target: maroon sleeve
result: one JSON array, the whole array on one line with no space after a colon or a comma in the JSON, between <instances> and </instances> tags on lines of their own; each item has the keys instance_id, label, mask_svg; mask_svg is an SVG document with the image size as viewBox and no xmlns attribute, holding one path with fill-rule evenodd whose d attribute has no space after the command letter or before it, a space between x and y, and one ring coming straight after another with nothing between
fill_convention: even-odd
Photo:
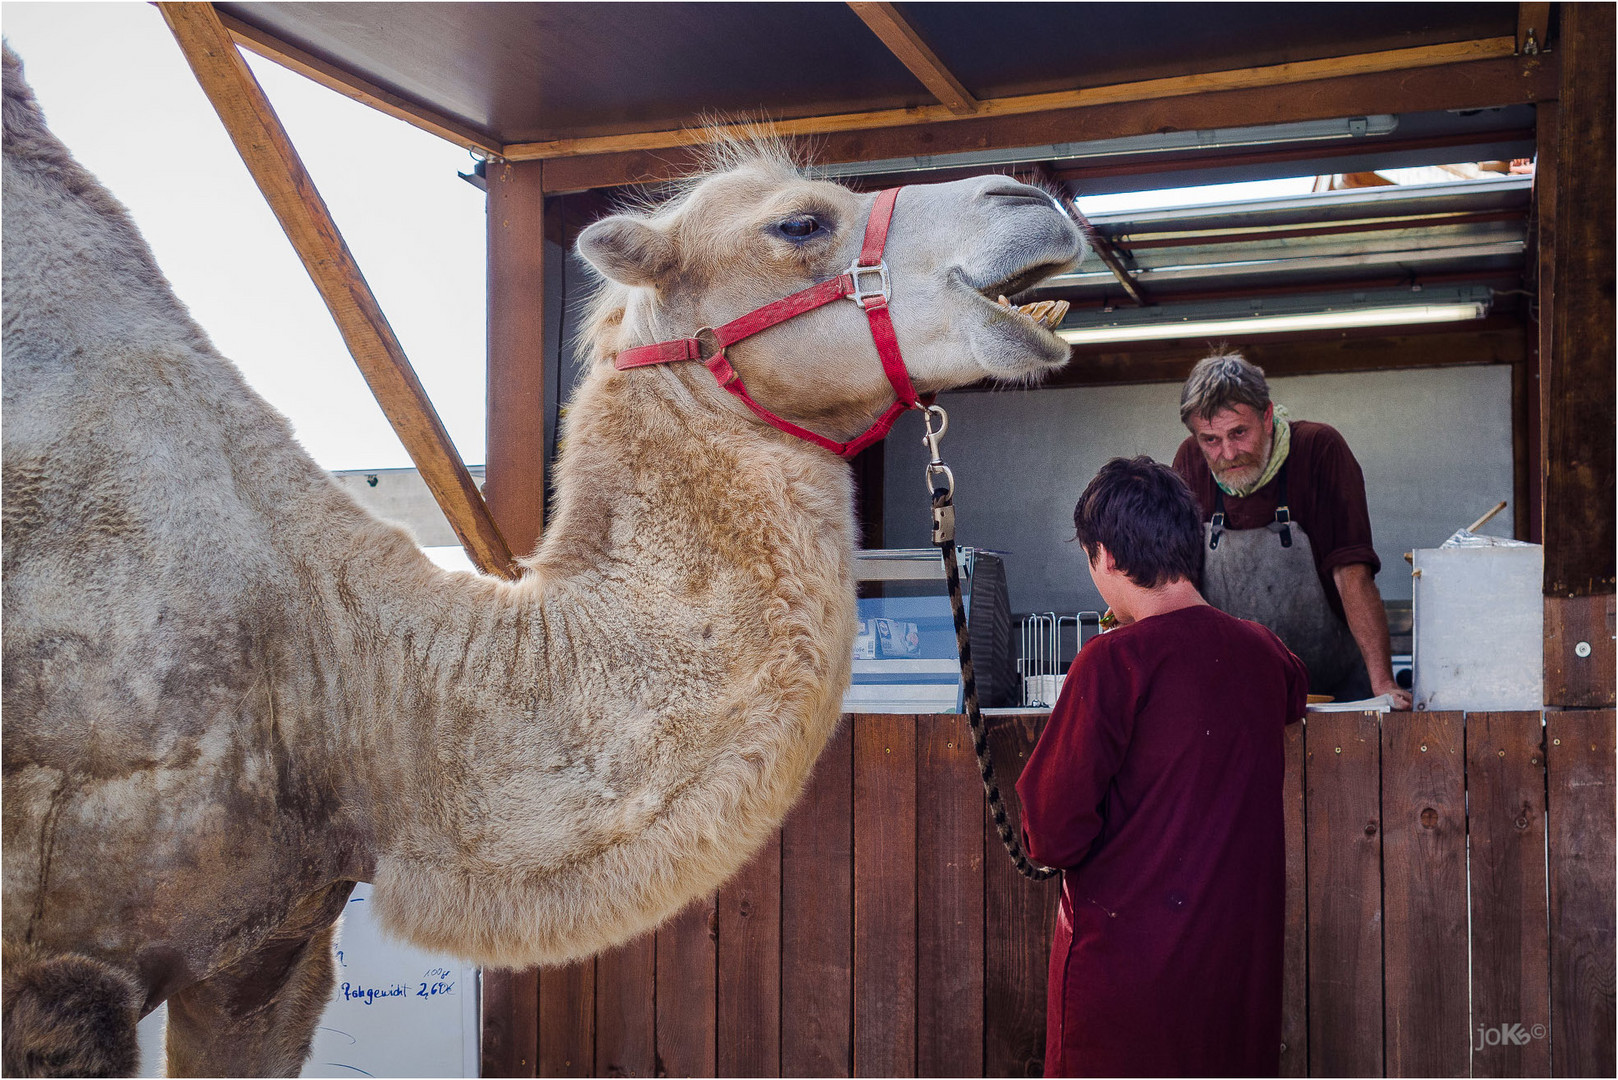
<instances>
[{"instance_id":1,"label":"maroon sleeve","mask_svg":"<svg viewBox=\"0 0 1618 1080\"><path fill-rule=\"evenodd\" d=\"M1374 575L1380 568L1380 561L1374 548L1362 470L1347 443L1335 429L1325 425L1316 425L1313 437L1311 477L1314 510L1311 521L1301 521L1316 549L1316 558L1321 575L1327 579L1337 567L1360 563L1369 564Z\"/></svg>"},{"instance_id":2,"label":"maroon sleeve","mask_svg":"<svg viewBox=\"0 0 1618 1080\"><path fill-rule=\"evenodd\" d=\"M1081 862L1102 829L1101 805L1126 753L1133 730L1138 695L1127 665L1112 662L1112 650L1099 639L1087 645L1073 664L1052 714L1017 783L1024 847L1031 858L1048 866L1070 868Z\"/></svg>"},{"instance_id":3,"label":"maroon sleeve","mask_svg":"<svg viewBox=\"0 0 1618 1080\"><path fill-rule=\"evenodd\" d=\"M1295 723L1303 719L1307 710L1308 676L1306 665L1281 642L1277 637L1275 643L1284 660L1286 670L1287 690L1287 724Z\"/></svg>"},{"instance_id":4,"label":"maroon sleeve","mask_svg":"<svg viewBox=\"0 0 1618 1080\"><path fill-rule=\"evenodd\" d=\"M1171 468L1183 479L1197 499L1205 520L1212 517L1213 497L1212 475L1201 452L1197 447L1193 437L1187 437L1178 448Z\"/></svg>"}]
</instances>

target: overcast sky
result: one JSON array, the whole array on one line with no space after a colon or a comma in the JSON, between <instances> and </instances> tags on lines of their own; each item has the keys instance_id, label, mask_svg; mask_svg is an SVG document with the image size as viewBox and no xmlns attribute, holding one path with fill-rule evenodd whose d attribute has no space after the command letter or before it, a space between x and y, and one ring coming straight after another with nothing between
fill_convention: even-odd
<instances>
[{"instance_id":1,"label":"overcast sky","mask_svg":"<svg viewBox=\"0 0 1618 1080\"><path fill-rule=\"evenodd\" d=\"M224 355L238 363L254 387L293 421L300 441L328 469L403 467L411 463L361 378L320 298L192 75L158 11L147 3L57 3L0 3L0 30L21 58L54 134L129 208L178 294ZM455 175L472 164L466 151L339 95L248 53L249 63L283 122L466 462L480 464L484 456L484 195Z\"/></svg>"}]
</instances>

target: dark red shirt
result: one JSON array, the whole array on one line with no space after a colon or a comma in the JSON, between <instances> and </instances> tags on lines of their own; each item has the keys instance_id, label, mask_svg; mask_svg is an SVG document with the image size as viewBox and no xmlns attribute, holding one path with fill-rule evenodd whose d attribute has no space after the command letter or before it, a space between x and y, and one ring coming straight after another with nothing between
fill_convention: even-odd
<instances>
[{"instance_id":1,"label":"dark red shirt","mask_svg":"<svg viewBox=\"0 0 1618 1080\"><path fill-rule=\"evenodd\" d=\"M1018 782L1025 845L1033 859L1065 870L1049 972L1046 1074L1064 1076L1274 1075L1279 1069L1285 863L1282 797L1284 725L1303 717L1308 677L1302 664L1264 627L1200 604L1127 625L1087 643L1072 665L1056 706Z\"/></svg>"},{"instance_id":2,"label":"dark red shirt","mask_svg":"<svg viewBox=\"0 0 1618 1080\"><path fill-rule=\"evenodd\" d=\"M1373 575L1380 569L1380 560L1374 550L1363 475L1356 459L1341 434L1327 424L1308 421L1291 421L1291 444L1287 462L1287 498L1293 520L1307 533L1327 602L1338 618L1344 618L1341 600L1331 572L1338 567L1358 563L1370 564ZM1233 530L1260 529L1272 521L1280 498L1278 478L1245 498L1225 497L1226 524ZM1212 473L1193 436L1180 445L1173 463L1174 470L1187 482L1202 508L1204 522L1210 520L1214 512L1216 486Z\"/></svg>"}]
</instances>

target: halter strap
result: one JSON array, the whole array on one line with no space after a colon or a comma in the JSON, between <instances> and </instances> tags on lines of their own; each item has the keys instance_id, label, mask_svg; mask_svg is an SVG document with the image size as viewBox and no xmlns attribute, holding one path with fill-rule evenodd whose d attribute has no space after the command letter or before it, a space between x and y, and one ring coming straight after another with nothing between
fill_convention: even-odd
<instances>
[{"instance_id":1,"label":"halter strap","mask_svg":"<svg viewBox=\"0 0 1618 1080\"><path fill-rule=\"evenodd\" d=\"M880 191L867 221L860 256L842 275L783 297L718 327L699 329L696 335L623 350L613 359L616 370L683 361L701 361L724 389L738 398L757 416L774 427L848 459L885 437L902 411L925 408L933 397L919 398L905 368L888 307L890 284L883 254L899 188ZM865 312L882 367L897 398L867 430L847 443L834 441L782 418L753 399L725 355L728 347L765 329L845 297L855 300Z\"/></svg>"}]
</instances>

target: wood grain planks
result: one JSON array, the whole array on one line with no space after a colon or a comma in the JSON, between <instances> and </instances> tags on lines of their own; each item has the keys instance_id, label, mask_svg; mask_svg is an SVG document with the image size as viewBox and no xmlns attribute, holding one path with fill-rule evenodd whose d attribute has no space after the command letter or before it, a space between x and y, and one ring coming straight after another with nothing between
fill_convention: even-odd
<instances>
[{"instance_id":1,"label":"wood grain planks","mask_svg":"<svg viewBox=\"0 0 1618 1080\"><path fill-rule=\"evenodd\" d=\"M1614 639L1615 614L1618 610L1613 592L1582 596L1546 596L1544 602L1544 695L1547 703L1586 708L1612 707L1618 692L1618 643Z\"/></svg>"},{"instance_id":2,"label":"wood grain planks","mask_svg":"<svg viewBox=\"0 0 1618 1080\"><path fill-rule=\"evenodd\" d=\"M1005 852L985 806L983 818L985 865L985 1008L985 1076L1039 1076L1043 1073L1049 953L1060 890L1059 878L1037 883L1021 876ZM1008 714L986 718L998 782L1016 830L1021 816L1014 786L1047 718L1040 714Z\"/></svg>"},{"instance_id":3,"label":"wood grain planks","mask_svg":"<svg viewBox=\"0 0 1618 1080\"><path fill-rule=\"evenodd\" d=\"M654 935L648 934L600 954L596 958L595 1048L596 1075L614 1077L651 1077L656 1071L655 1026L655 974L656 952Z\"/></svg>"},{"instance_id":4,"label":"wood grain planks","mask_svg":"<svg viewBox=\"0 0 1618 1080\"><path fill-rule=\"evenodd\" d=\"M538 1027L539 973L536 968L523 971L485 970L481 977L481 1030L480 1075L487 1077L533 1077L537 1075L538 1055Z\"/></svg>"},{"instance_id":5,"label":"wood grain planks","mask_svg":"<svg viewBox=\"0 0 1618 1080\"><path fill-rule=\"evenodd\" d=\"M716 1065L719 1076L776 1076L780 1074L781 998L781 839L777 829L757 855L738 874L721 888L717 901L718 939L717 944Z\"/></svg>"},{"instance_id":6,"label":"wood grain planks","mask_svg":"<svg viewBox=\"0 0 1618 1080\"><path fill-rule=\"evenodd\" d=\"M1467 851L1463 714L1456 712L1389 713L1382 722L1382 796L1386 1067L1388 1076L1465 1076L1470 1073L1468 996L1459 991L1468 980Z\"/></svg>"},{"instance_id":7,"label":"wood grain planks","mask_svg":"<svg viewBox=\"0 0 1618 1080\"><path fill-rule=\"evenodd\" d=\"M914 1076L916 1072L916 721L912 716L865 714L853 716L854 978L853 1070L855 1076Z\"/></svg>"},{"instance_id":8,"label":"wood grain planks","mask_svg":"<svg viewBox=\"0 0 1618 1080\"><path fill-rule=\"evenodd\" d=\"M1472 988L1472 1076L1549 1076L1549 1043L1543 1036L1549 1025L1547 916L1545 862L1545 776L1540 713L1525 712L1480 712L1467 715L1466 755L1470 829ZM1531 1033L1522 1043L1505 1036L1518 1028Z\"/></svg>"},{"instance_id":9,"label":"wood grain planks","mask_svg":"<svg viewBox=\"0 0 1618 1080\"><path fill-rule=\"evenodd\" d=\"M1381 901L1381 830L1378 785L1380 734L1376 713L1317 713L1310 716L1306 750L1309 937L1309 1074L1330 1076L1379 1075L1383 1074L1382 912Z\"/></svg>"},{"instance_id":10,"label":"wood grain planks","mask_svg":"<svg viewBox=\"0 0 1618 1080\"><path fill-rule=\"evenodd\" d=\"M1618 1072L1614 1040L1615 1014L1614 865L1615 764L1615 713L1611 710L1547 713L1547 740L1551 955L1551 1060L1557 1076L1608 1077Z\"/></svg>"},{"instance_id":11,"label":"wood grain planks","mask_svg":"<svg viewBox=\"0 0 1618 1080\"><path fill-rule=\"evenodd\" d=\"M853 898L852 783L853 720L847 716L817 763L803 795L782 828L781 1075L842 1077L852 1075Z\"/></svg>"},{"instance_id":12,"label":"wood grain planks","mask_svg":"<svg viewBox=\"0 0 1618 1080\"><path fill-rule=\"evenodd\" d=\"M918 716L916 889L918 910L917 941L917 1071L921 1076L976 1076L983 1072L984 1002L983 965L984 935L984 796L965 718L960 716Z\"/></svg>"},{"instance_id":13,"label":"wood grain planks","mask_svg":"<svg viewBox=\"0 0 1618 1080\"><path fill-rule=\"evenodd\" d=\"M538 1075L545 1077L581 1077L595 1075L595 962L593 958L560 966L540 969L538 1016L539 1022Z\"/></svg>"},{"instance_id":14,"label":"wood grain planks","mask_svg":"<svg viewBox=\"0 0 1618 1080\"><path fill-rule=\"evenodd\" d=\"M1286 892L1282 987L1282 1041L1279 1076L1303 1077L1308 1075L1308 1047L1307 884L1305 850L1305 776L1304 763L1306 723L1294 723L1285 727L1284 740L1285 770L1282 789L1284 831L1286 852Z\"/></svg>"},{"instance_id":15,"label":"wood grain planks","mask_svg":"<svg viewBox=\"0 0 1618 1080\"><path fill-rule=\"evenodd\" d=\"M658 1076L679 1077L716 1075L716 943L717 923L716 896L710 895L693 903L658 929L656 936L656 1072Z\"/></svg>"}]
</instances>

